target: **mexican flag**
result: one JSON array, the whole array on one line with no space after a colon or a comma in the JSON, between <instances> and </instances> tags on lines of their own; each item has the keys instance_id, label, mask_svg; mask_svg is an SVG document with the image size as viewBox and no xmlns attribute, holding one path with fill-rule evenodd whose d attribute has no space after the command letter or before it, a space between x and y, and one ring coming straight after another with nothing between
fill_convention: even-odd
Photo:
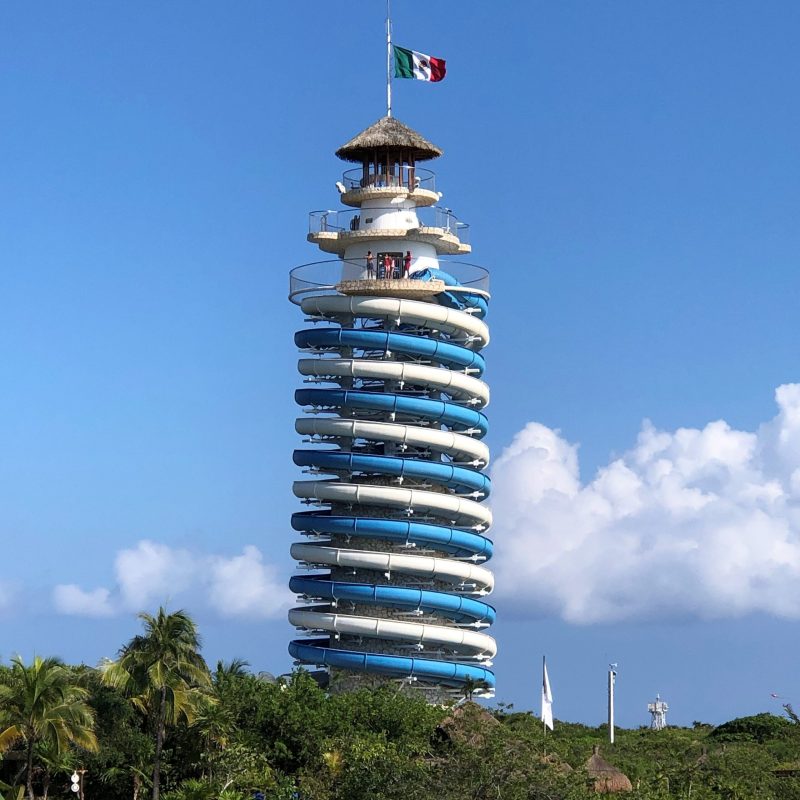
<instances>
[{"instance_id":1,"label":"mexican flag","mask_svg":"<svg viewBox=\"0 0 800 800\"><path fill-rule=\"evenodd\" d=\"M407 78L433 82L441 81L446 75L446 64L445 60L396 46L393 46L394 56L394 78Z\"/></svg>"}]
</instances>

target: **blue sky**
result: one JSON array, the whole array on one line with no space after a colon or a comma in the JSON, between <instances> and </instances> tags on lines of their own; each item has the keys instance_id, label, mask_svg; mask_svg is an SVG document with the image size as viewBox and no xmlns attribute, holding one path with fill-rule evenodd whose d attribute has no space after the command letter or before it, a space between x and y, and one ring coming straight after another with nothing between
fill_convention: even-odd
<instances>
[{"instance_id":1,"label":"blue sky","mask_svg":"<svg viewBox=\"0 0 800 800\"><path fill-rule=\"evenodd\" d=\"M432 165L448 206L472 225L473 261L492 270L490 443L495 455L497 573L498 700L536 707L541 653L548 653L557 717L594 723L603 719L605 664L619 662L618 719L625 726L647 722L646 704L659 690L672 706L671 722L713 721L778 708L770 692L793 698L798 660L800 435L797 391L800 184L797 31L800 9L795 3L515 2L426 5L395 0L395 42L448 59L448 76L441 85L395 82L394 114L442 147L446 155ZM303 318L286 299L289 268L322 258L305 240L307 211L337 205L335 148L385 113L383 2L293 4L7 2L0 11L0 530L5 547L0 579L0 655L50 653L94 663L138 630L133 611L166 602L192 610L202 624L208 658L240 656L273 673L289 669L283 586L289 578L296 372L292 334Z\"/></svg>"}]
</instances>

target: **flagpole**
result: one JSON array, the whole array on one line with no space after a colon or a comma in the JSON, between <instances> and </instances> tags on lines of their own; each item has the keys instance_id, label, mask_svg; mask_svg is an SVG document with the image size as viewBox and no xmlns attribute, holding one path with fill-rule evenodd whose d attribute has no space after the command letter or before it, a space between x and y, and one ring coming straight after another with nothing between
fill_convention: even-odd
<instances>
[{"instance_id":1,"label":"flagpole","mask_svg":"<svg viewBox=\"0 0 800 800\"><path fill-rule=\"evenodd\" d=\"M547 668L547 656L542 656L542 687L544 687L544 672ZM544 718L544 714L542 714L542 731L547 739L547 724Z\"/></svg>"},{"instance_id":2,"label":"flagpole","mask_svg":"<svg viewBox=\"0 0 800 800\"><path fill-rule=\"evenodd\" d=\"M387 117L392 117L391 84L391 27L390 0L387 0L386 6L387 8L386 29L387 35L387 51L386 60L387 82Z\"/></svg>"},{"instance_id":3,"label":"flagpole","mask_svg":"<svg viewBox=\"0 0 800 800\"><path fill-rule=\"evenodd\" d=\"M544 713L542 715L543 731L543 756L546 756L546 733L547 727ZM544 686L544 677L546 669L546 656L543 655L543 679L543 688Z\"/></svg>"}]
</instances>

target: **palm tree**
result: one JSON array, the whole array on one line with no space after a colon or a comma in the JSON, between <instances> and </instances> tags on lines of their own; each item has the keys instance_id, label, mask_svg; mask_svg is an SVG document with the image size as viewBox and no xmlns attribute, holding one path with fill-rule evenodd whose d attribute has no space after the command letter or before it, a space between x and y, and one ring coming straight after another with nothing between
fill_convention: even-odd
<instances>
[{"instance_id":1,"label":"palm tree","mask_svg":"<svg viewBox=\"0 0 800 800\"><path fill-rule=\"evenodd\" d=\"M36 748L36 759L39 763L38 773L42 791L41 800L48 800L51 783L54 776L61 775L68 775L73 772L77 765L74 752L59 750L49 741L41 741Z\"/></svg>"},{"instance_id":2,"label":"palm tree","mask_svg":"<svg viewBox=\"0 0 800 800\"><path fill-rule=\"evenodd\" d=\"M26 665L19 656L12 659L11 668L4 671L0 677L0 753L18 741L24 742L26 758L26 787L29 800L34 800L33 782L35 750L39 747L54 755L62 754L72 743L94 752L99 748L94 732L94 713L86 701L88 694L86 689L78 685L76 676L58 659L35 657L31 665Z\"/></svg>"},{"instance_id":3,"label":"palm tree","mask_svg":"<svg viewBox=\"0 0 800 800\"><path fill-rule=\"evenodd\" d=\"M215 763L228 746L231 735L235 728L235 719L231 709L214 696L205 696L196 710L196 715L193 729L197 731L204 744L201 755L201 761L203 765L203 778L212 778Z\"/></svg>"},{"instance_id":4,"label":"palm tree","mask_svg":"<svg viewBox=\"0 0 800 800\"><path fill-rule=\"evenodd\" d=\"M465 679L461 688L461 692L465 701L470 702L477 687L476 682L474 679L468 676Z\"/></svg>"},{"instance_id":5,"label":"palm tree","mask_svg":"<svg viewBox=\"0 0 800 800\"><path fill-rule=\"evenodd\" d=\"M147 717L155 731L155 749L152 774L152 799L159 800L162 749L167 725L175 725L182 719L191 724L195 718L211 682L208 667L199 652L200 638L194 621L182 610L169 614L162 606L155 617L143 612L138 615L144 624L145 634L136 636L122 648L116 661L107 661L102 665L103 679L107 684L125 692L139 711Z\"/></svg>"},{"instance_id":6,"label":"palm tree","mask_svg":"<svg viewBox=\"0 0 800 800\"><path fill-rule=\"evenodd\" d=\"M131 777L133 789L132 800L139 800L139 796L142 789L150 784L150 776L145 770L133 764L126 767L112 767L102 773L100 777L101 782L106 783L112 783L122 777Z\"/></svg>"},{"instance_id":7,"label":"palm tree","mask_svg":"<svg viewBox=\"0 0 800 800\"><path fill-rule=\"evenodd\" d=\"M228 679L240 678L249 674L248 670L249 662L241 658L236 657L227 662L218 659L213 679L215 686L218 686Z\"/></svg>"}]
</instances>

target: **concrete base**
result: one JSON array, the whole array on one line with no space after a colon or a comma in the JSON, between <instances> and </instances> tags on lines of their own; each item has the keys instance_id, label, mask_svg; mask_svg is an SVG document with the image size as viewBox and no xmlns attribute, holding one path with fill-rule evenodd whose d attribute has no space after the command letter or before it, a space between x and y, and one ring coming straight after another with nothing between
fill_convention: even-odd
<instances>
[{"instance_id":1,"label":"concrete base","mask_svg":"<svg viewBox=\"0 0 800 800\"><path fill-rule=\"evenodd\" d=\"M408 279L363 279L342 281L335 287L338 292L345 295L389 297L424 300L432 297L442 292L445 287L444 281L438 280L424 281Z\"/></svg>"}]
</instances>

